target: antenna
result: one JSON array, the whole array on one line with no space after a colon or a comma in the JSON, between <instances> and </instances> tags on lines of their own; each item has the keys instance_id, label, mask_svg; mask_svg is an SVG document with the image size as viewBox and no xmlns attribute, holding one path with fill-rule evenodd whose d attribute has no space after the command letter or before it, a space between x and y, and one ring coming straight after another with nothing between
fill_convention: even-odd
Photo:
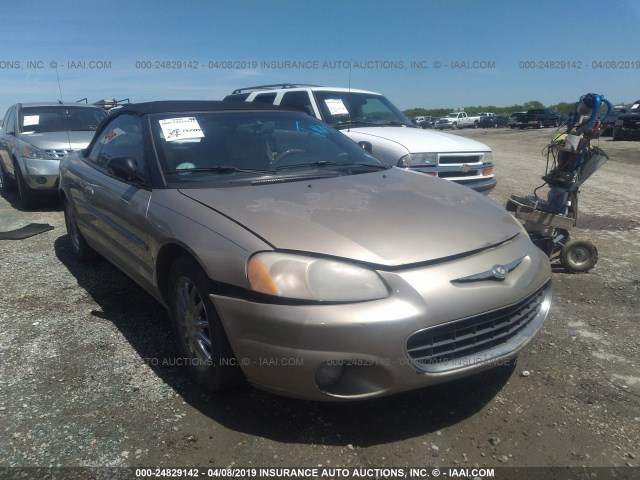
<instances>
[{"instance_id":1,"label":"antenna","mask_svg":"<svg viewBox=\"0 0 640 480\"><path fill-rule=\"evenodd\" d=\"M60 97L59 103L61 104L64 103L61 87L61 85L58 72L57 63L56 66L56 75L59 89ZM69 129L67 128L66 130L69 147L69 153L72 149L72 147L70 137Z\"/></svg>"},{"instance_id":2,"label":"antenna","mask_svg":"<svg viewBox=\"0 0 640 480\"><path fill-rule=\"evenodd\" d=\"M62 93L61 88L61 86L58 72L57 63L55 68L56 72L56 75L59 89L60 97L59 103L63 103L64 102Z\"/></svg>"}]
</instances>

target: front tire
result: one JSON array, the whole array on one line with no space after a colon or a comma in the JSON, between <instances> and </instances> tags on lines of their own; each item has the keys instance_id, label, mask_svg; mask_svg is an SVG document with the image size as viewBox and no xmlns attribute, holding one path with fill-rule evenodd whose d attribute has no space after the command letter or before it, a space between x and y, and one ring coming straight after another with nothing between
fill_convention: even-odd
<instances>
[{"instance_id":1,"label":"front tire","mask_svg":"<svg viewBox=\"0 0 640 480\"><path fill-rule=\"evenodd\" d=\"M72 249L78 261L84 263L91 261L98 257L97 252L87 243L85 238L79 230L72 208L68 200L64 198L63 205L65 223Z\"/></svg>"},{"instance_id":2,"label":"front tire","mask_svg":"<svg viewBox=\"0 0 640 480\"><path fill-rule=\"evenodd\" d=\"M204 389L214 392L227 390L243 382L244 378L233 353L217 312L209 297L209 279L198 263L192 258L186 255L178 258L172 266L169 274L168 305L174 333L180 353L191 377Z\"/></svg>"},{"instance_id":3,"label":"front tire","mask_svg":"<svg viewBox=\"0 0 640 480\"><path fill-rule=\"evenodd\" d=\"M36 208L37 204L38 204L37 199L31 190L26 183L23 176L18 164L14 162L14 170L16 178L19 195L22 207L25 210L30 210Z\"/></svg>"},{"instance_id":4,"label":"front tire","mask_svg":"<svg viewBox=\"0 0 640 480\"><path fill-rule=\"evenodd\" d=\"M4 192L11 192L15 191L17 187L15 179L11 178L8 173L5 169L1 161L0 164L0 173L2 184L2 188Z\"/></svg>"}]
</instances>

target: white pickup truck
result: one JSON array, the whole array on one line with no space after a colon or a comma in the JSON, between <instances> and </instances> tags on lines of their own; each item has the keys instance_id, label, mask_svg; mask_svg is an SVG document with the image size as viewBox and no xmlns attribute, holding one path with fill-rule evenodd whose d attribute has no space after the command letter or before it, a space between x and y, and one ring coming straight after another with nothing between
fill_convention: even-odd
<instances>
[{"instance_id":1,"label":"white pickup truck","mask_svg":"<svg viewBox=\"0 0 640 480\"><path fill-rule=\"evenodd\" d=\"M470 116L465 112L452 112L438 121L435 126L436 129L446 129L469 128L477 128L480 121L480 116Z\"/></svg>"},{"instance_id":2,"label":"white pickup truck","mask_svg":"<svg viewBox=\"0 0 640 480\"><path fill-rule=\"evenodd\" d=\"M443 178L485 193L495 187L496 179L493 172L492 153L488 146L477 141L448 133L425 130L418 128L384 96L378 93L348 88L322 87L310 85L276 84L237 89L223 100L267 103L294 108L316 117L335 128L362 146L384 163Z\"/></svg>"}]
</instances>

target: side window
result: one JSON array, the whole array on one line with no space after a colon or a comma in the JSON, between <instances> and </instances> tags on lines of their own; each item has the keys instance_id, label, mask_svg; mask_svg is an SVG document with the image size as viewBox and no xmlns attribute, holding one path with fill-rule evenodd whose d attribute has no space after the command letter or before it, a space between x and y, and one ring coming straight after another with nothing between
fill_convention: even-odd
<instances>
[{"instance_id":1,"label":"side window","mask_svg":"<svg viewBox=\"0 0 640 480\"><path fill-rule=\"evenodd\" d=\"M306 91L294 91L290 92L287 92L284 94L280 103L281 106L288 106L293 107L310 115L314 115L313 109L309 95Z\"/></svg>"},{"instance_id":2,"label":"side window","mask_svg":"<svg viewBox=\"0 0 640 480\"><path fill-rule=\"evenodd\" d=\"M89 159L101 168L107 170L109 160L116 157L129 157L134 159L139 167L138 171L141 178L146 181L148 177L146 161L144 157L144 144L142 132L141 120L138 116L130 115L121 115L113 120L102 132L89 153Z\"/></svg>"},{"instance_id":3,"label":"side window","mask_svg":"<svg viewBox=\"0 0 640 480\"><path fill-rule=\"evenodd\" d=\"M7 112L7 113L3 122L3 129L4 129L6 133L15 133L15 107L11 107Z\"/></svg>"},{"instance_id":4,"label":"side window","mask_svg":"<svg viewBox=\"0 0 640 480\"><path fill-rule=\"evenodd\" d=\"M265 93L256 95L256 96L253 101L254 102L266 104L273 104L275 100L276 96L276 95L275 91L274 93Z\"/></svg>"}]
</instances>

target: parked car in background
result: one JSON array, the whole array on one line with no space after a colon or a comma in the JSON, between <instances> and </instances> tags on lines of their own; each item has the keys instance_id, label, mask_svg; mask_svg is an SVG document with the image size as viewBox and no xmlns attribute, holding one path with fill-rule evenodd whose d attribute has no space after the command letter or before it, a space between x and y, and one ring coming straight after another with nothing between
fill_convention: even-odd
<instances>
[{"instance_id":1,"label":"parked car in background","mask_svg":"<svg viewBox=\"0 0 640 480\"><path fill-rule=\"evenodd\" d=\"M552 126L558 127L560 125L559 116L556 112L548 108L542 108L538 109L529 109L526 114L521 115L516 119L515 126L521 129L531 127L536 128L540 128Z\"/></svg>"},{"instance_id":2,"label":"parked car in background","mask_svg":"<svg viewBox=\"0 0 640 480\"><path fill-rule=\"evenodd\" d=\"M288 84L278 84L237 89L223 100L274 104L293 107L312 115L339 130L372 153L375 157L387 164L447 179L469 187L477 191L487 192L495 187L496 179L493 172L492 153L488 146L477 141L450 134L428 131L417 128L384 96L375 92L343 88Z\"/></svg>"},{"instance_id":3,"label":"parked car in background","mask_svg":"<svg viewBox=\"0 0 640 480\"><path fill-rule=\"evenodd\" d=\"M425 117L424 121L421 122L417 125L421 128L425 129L429 128L432 129L439 118L440 117Z\"/></svg>"},{"instance_id":4,"label":"parked car in background","mask_svg":"<svg viewBox=\"0 0 640 480\"><path fill-rule=\"evenodd\" d=\"M613 127L613 141L632 139L640 139L640 100L637 100L631 107L628 112L618 114L617 118Z\"/></svg>"},{"instance_id":5,"label":"parked car in background","mask_svg":"<svg viewBox=\"0 0 640 480\"><path fill-rule=\"evenodd\" d=\"M517 122L519 117L526 114L526 112L514 112L510 114L508 118L507 125L510 129L516 128Z\"/></svg>"},{"instance_id":6,"label":"parked car in background","mask_svg":"<svg viewBox=\"0 0 640 480\"><path fill-rule=\"evenodd\" d=\"M480 120L478 126L481 128L491 128L506 127L509 117L502 115L481 115Z\"/></svg>"},{"instance_id":7,"label":"parked car in background","mask_svg":"<svg viewBox=\"0 0 640 480\"><path fill-rule=\"evenodd\" d=\"M59 160L71 152L85 148L92 138L97 127L107 115L101 108L89 105L56 103L17 103L9 108L4 118L3 129L0 135L0 171L3 191L18 190L22 207L26 209L32 209L38 204L38 197L46 196L55 197L58 190Z\"/></svg>"},{"instance_id":8,"label":"parked car in background","mask_svg":"<svg viewBox=\"0 0 640 480\"><path fill-rule=\"evenodd\" d=\"M87 148L66 157L60 163L60 191L71 248L79 260L89 260L97 253L108 259L168 308L181 362L201 387L220 392L245 379L257 387L283 395L315 400L359 400L402 392L463 377L499 365L515 357L543 325L551 304L550 264L545 254L534 246L518 222L492 200L459 185L384 164L342 134L308 114L257 103L180 101L127 105L110 116Z\"/></svg>"},{"instance_id":9,"label":"parked car in background","mask_svg":"<svg viewBox=\"0 0 640 480\"><path fill-rule=\"evenodd\" d=\"M438 120L435 126L436 129L447 129L470 128L477 128L479 124L480 118L479 116L470 116L465 112L452 112Z\"/></svg>"},{"instance_id":10,"label":"parked car in background","mask_svg":"<svg viewBox=\"0 0 640 480\"><path fill-rule=\"evenodd\" d=\"M601 135L604 136L612 136L613 132L614 126L620 114L627 113L626 105L615 105L607 117L608 126L604 130Z\"/></svg>"}]
</instances>

